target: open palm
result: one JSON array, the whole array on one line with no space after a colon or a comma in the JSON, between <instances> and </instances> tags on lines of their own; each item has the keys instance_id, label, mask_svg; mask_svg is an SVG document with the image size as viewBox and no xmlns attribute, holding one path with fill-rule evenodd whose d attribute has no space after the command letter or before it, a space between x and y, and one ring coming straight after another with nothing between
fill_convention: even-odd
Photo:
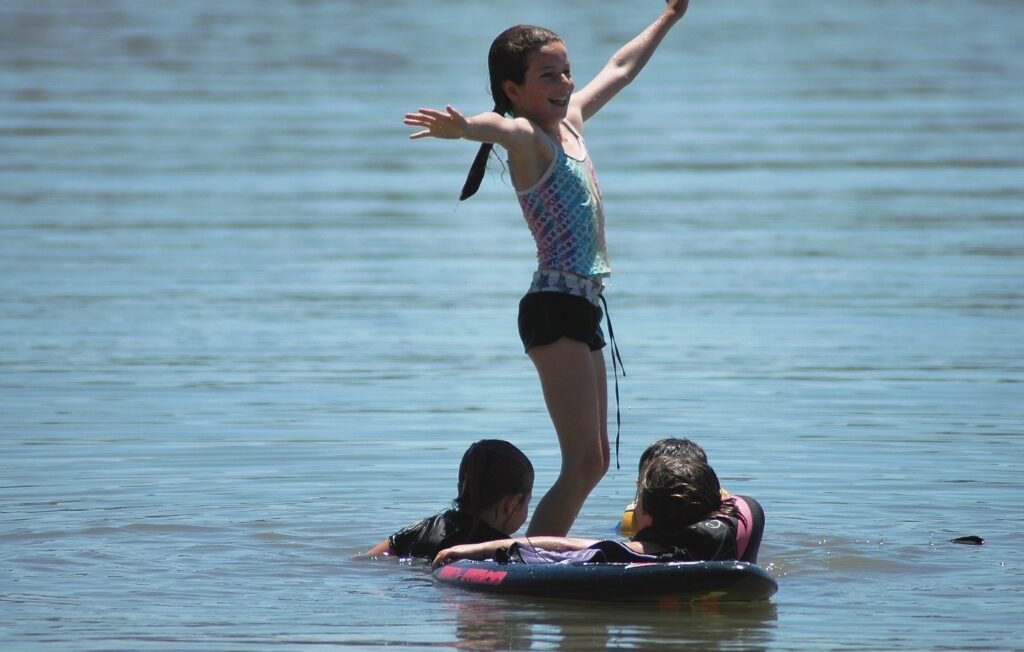
<instances>
[{"instance_id":1,"label":"open palm","mask_svg":"<svg viewBox=\"0 0 1024 652\"><path fill-rule=\"evenodd\" d=\"M449 104L444 112L423 107L414 113L405 114L404 124L423 128L422 130L411 135L411 139L430 137L449 139L457 139L462 137L465 133L468 123L467 119Z\"/></svg>"}]
</instances>

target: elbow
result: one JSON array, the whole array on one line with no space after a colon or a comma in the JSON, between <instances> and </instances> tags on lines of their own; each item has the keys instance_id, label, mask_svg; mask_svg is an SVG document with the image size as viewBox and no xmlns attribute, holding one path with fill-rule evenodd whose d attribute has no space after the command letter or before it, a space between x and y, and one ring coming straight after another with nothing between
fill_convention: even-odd
<instances>
[{"instance_id":1,"label":"elbow","mask_svg":"<svg viewBox=\"0 0 1024 652\"><path fill-rule=\"evenodd\" d=\"M614 86L620 88L627 86L636 79L640 71L639 67L632 65L628 62L613 61L609 71L609 76Z\"/></svg>"}]
</instances>

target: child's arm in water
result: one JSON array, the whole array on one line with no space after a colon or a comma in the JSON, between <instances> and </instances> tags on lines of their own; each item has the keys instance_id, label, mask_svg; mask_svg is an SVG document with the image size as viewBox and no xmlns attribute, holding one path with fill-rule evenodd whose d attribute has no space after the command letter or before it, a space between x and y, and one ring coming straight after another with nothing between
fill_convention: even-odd
<instances>
[{"instance_id":1,"label":"child's arm in water","mask_svg":"<svg viewBox=\"0 0 1024 652\"><path fill-rule=\"evenodd\" d=\"M496 540L482 543L460 545L440 551L436 556L431 567L436 568L444 564L461 559L475 559L479 560L492 558L499 548L509 548L514 543L531 546L553 552L563 552L584 549L595 544L599 540L564 537L554 537L543 536L539 537L526 537L511 539Z\"/></svg>"},{"instance_id":2,"label":"child's arm in water","mask_svg":"<svg viewBox=\"0 0 1024 652\"><path fill-rule=\"evenodd\" d=\"M598 74L581 90L572 96L571 106L580 112L582 120L587 120L595 114L620 91L634 80L647 63L663 39L674 25L682 18L688 8L688 0L668 0L666 8L660 16L642 32L617 51Z\"/></svg>"}]
</instances>

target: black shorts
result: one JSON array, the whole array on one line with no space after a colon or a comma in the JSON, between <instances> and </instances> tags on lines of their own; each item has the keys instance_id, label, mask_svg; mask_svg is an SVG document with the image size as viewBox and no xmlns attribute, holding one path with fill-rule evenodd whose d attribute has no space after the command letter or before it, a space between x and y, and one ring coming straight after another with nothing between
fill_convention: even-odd
<instances>
[{"instance_id":1,"label":"black shorts","mask_svg":"<svg viewBox=\"0 0 1024 652\"><path fill-rule=\"evenodd\" d=\"M524 350L528 352L533 347L553 343L563 336L587 344L591 351L601 350L606 344L601 326L603 311L585 298L560 292L533 292L525 295L519 305L518 327Z\"/></svg>"}]
</instances>

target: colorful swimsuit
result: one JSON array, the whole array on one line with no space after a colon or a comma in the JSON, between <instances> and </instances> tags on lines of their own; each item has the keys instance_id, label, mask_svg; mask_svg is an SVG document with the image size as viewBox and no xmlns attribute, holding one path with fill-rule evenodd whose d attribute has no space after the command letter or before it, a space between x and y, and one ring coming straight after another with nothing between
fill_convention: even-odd
<instances>
[{"instance_id":1,"label":"colorful swimsuit","mask_svg":"<svg viewBox=\"0 0 1024 652\"><path fill-rule=\"evenodd\" d=\"M575 276L600 286L600 279L610 275L605 239L603 204L600 187L583 139L568 122L563 122L577 140L583 152L583 159L572 158L545 133L552 145L553 159L547 170L533 186L517 193L522 212L537 246L538 271L567 272L566 279ZM572 282L578 285L580 280L576 279Z\"/></svg>"}]
</instances>

